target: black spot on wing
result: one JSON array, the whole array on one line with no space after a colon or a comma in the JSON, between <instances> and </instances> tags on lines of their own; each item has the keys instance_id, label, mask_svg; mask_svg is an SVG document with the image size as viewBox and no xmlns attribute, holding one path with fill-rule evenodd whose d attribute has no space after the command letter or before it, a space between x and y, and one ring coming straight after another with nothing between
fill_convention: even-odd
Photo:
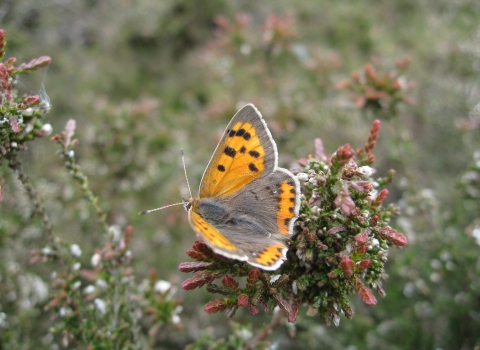
<instances>
[{"instance_id":1,"label":"black spot on wing","mask_svg":"<svg viewBox=\"0 0 480 350\"><path fill-rule=\"evenodd\" d=\"M254 165L256 164L250 163L248 167L249 167L250 170L254 172L258 172L260 170Z\"/></svg>"},{"instance_id":2,"label":"black spot on wing","mask_svg":"<svg viewBox=\"0 0 480 350\"><path fill-rule=\"evenodd\" d=\"M232 158L234 158L236 154L236 150L228 146L226 146L224 150L224 153L228 156Z\"/></svg>"},{"instance_id":3,"label":"black spot on wing","mask_svg":"<svg viewBox=\"0 0 480 350\"><path fill-rule=\"evenodd\" d=\"M255 158L259 158L260 154L260 153L254 150L250 150L252 151L249 151L249 155Z\"/></svg>"},{"instance_id":4,"label":"black spot on wing","mask_svg":"<svg viewBox=\"0 0 480 350\"><path fill-rule=\"evenodd\" d=\"M246 149L243 145L241 149L240 148L240 153L244 154L246 151Z\"/></svg>"},{"instance_id":5,"label":"black spot on wing","mask_svg":"<svg viewBox=\"0 0 480 350\"><path fill-rule=\"evenodd\" d=\"M224 166L220 164L220 165L217 166L217 169L222 172L224 172L226 170Z\"/></svg>"},{"instance_id":6,"label":"black spot on wing","mask_svg":"<svg viewBox=\"0 0 480 350\"><path fill-rule=\"evenodd\" d=\"M230 137L231 137L235 136L236 132L235 130L232 130L228 131L229 138Z\"/></svg>"},{"instance_id":7,"label":"black spot on wing","mask_svg":"<svg viewBox=\"0 0 480 350\"><path fill-rule=\"evenodd\" d=\"M245 129L242 128L238 130L235 135L238 136L243 136L245 133L246 132Z\"/></svg>"},{"instance_id":8,"label":"black spot on wing","mask_svg":"<svg viewBox=\"0 0 480 350\"><path fill-rule=\"evenodd\" d=\"M245 140L249 140L251 138L251 134L247 132L244 134L243 133L243 137Z\"/></svg>"}]
</instances>

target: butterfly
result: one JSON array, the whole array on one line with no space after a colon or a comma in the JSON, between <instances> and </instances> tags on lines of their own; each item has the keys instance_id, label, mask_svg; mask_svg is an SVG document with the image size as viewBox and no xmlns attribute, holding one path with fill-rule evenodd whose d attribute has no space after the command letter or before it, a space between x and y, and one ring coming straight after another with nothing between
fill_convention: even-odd
<instances>
[{"instance_id":1,"label":"butterfly","mask_svg":"<svg viewBox=\"0 0 480 350\"><path fill-rule=\"evenodd\" d=\"M200 184L199 197L183 201L185 208L188 212L189 221L193 229L214 252L228 258L245 261L251 265L266 270L276 270L285 261L288 248L287 241L293 233L294 222L299 215L300 199L300 185L298 180L289 170L278 167L278 154L276 145L263 117L253 104L248 104L237 112L228 125L204 173Z\"/></svg>"}]
</instances>

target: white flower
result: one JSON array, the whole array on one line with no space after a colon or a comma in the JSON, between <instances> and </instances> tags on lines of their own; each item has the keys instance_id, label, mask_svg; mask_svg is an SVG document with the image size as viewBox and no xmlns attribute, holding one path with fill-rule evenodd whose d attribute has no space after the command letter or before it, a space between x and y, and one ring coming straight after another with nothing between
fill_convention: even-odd
<instances>
[{"instance_id":1,"label":"white flower","mask_svg":"<svg viewBox=\"0 0 480 350\"><path fill-rule=\"evenodd\" d=\"M47 136L51 134L53 130L52 126L50 125L52 124L47 123L43 125L41 129L43 132L45 136Z\"/></svg>"},{"instance_id":2,"label":"white flower","mask_svg":"<svg viewBox=\"0 0 480 350\"><path fill-rule=\"evenodd\" d=\"M72 271L77 271L81 268L81 264L80 262L76 262L72 267Z\"/></svg>"},{"instance_id":3,"label":"white flower","mask_svg":"<svg viewBox=\"0 0 480 350\"><path fill-rule=\"evenodd\" d=\"M472 231L472 235L475 240L476 240L476 244L479 245L480 245L480 227L475 227Z\"/></svg>"},{"instance_id":4,"label":"white flower","mask_svg":"<svg viewBox=\"0 0 480 350\"><path fill-rule=\"evenodd\" d=\"M92 257L91 259L91 263L93 267L94 267L98 266L101 260L101 256L97 253L95 253Z\"/></svg>"},{"instance_id":5,"label":"white flower","mask_svg":"<svg viewBox=\"0 0 480 350\"><path fill-rule=\"evenodd\" d=\"M172 314L171 320L172 318L172 323L177 324L179 324L181 321L180 317L176 314Z\"/></svg>"},{"instance_id":6,"label":"white flower","mask_svg":"<svg viewBox=\"0 0 480 350\"><path fill-rule=\"evenodd\" d=\"M114 242L118 242L122 238L120 226L116 225L113 225L109 227L108 232L111 236Z\"/></svg>"},{"instance_id":7,"label":"white flower","mask_svg":"<svg viewBox=\"0 0 480 350\"><path fill-rule=\"evenodd\" d=\"M293 281L292 286L292 290L295 295L298 294L298 290L297 281Z\"/></svg>"},{"instance_id":8,"label":"white flower","mask_svg":"<svg viewBox=\"0 0 480 350\"><path fill-rule=\"evenodd\" d=\"M33 113L33 108L28 108L23 111L22 112L23 115L26 116L31 116Z\"/></svg>"},{"instance_id":9,"label":"white flower","mask_svg":"<svg viewBox=\"0 0 480 350\"><path fill-rule=\"evenodd\" d=\"M59 309L59 316L61 317L65 317L71 314L72 312L73 311L69 308L63 307Z\"/></svg>"},{"instance_id":10,"label":"white flower","mask_svg":"<svg viewBox=\"0 0 480 350\"><path fill-rule=\"evenodd\" d=\"M298 172L297 177L300 181L308 181L309 177L308 178L308 174L304 173L299 173Z\"/></svg>"},{"instance_id":11,"label":"white flower","mask_svg":"<svg viewBox=\"0 0 480 350\"><path fill-rule=\"evenodd\" d=\"M94 298L94 303L97 310L99 312L102 314L105 314L106 312L106 303L102 299L96 298L95 300Z\"/></svg>"},{"instance_id":12,"label":"white flower","mask_svg":"<svg viewBox=\"0 0 480 350\"><path fill-rule=\"evenodd\" d=\"M81 285L81 281L77 281L72 285L72 289L74 290L77 290Z\"/></svg>"},{"instance_id":13,"label":"white flower","mask_svg":"<svg viewBox=\"0 0 480 350\"><path fill-rule=\"evenodd\" d=\"M0 312L0 328L4 328L7 324L6 319L7 315L3 312Z\"/></svg>"},{"instance_id":14,"label":"white flower","mask_svg":"<svg viewBox=\"0 0 480 350\"><path fill-rule=\"evenodd\" d=\"M70 251L73 256L76 257L80 257L82 253L82 251L80 247L76 244L72 244L70 247Z\"/></svg>"},{"instance_id":15,"label":"white flower","mask_svg":"<svg viewBox=\"0 0 480 350\"><path fill-rule=\"evenodd\" d=\"M12 148L17 148L18 144L15 142L11 142L10 145Z\"/></svg>"},{"instance_id":16,"label":"white flower","mask_svg":"<svg viewBox=\"0 0 480 350\"><path fill-rule=\"evenodd\" d=\"M50 247L46 247L42 249L41 252L44 255L50 255L51 253L51 249Z\"/></svg>"},{"instance_id":17,"label":"white flower","mask_svg":"<svg viewBox=\"0 0 480 350\"><path fill-rule=\"evenodd\" d=\"M366 178L367 178L374 174L376 170L368 166L363 166L358 168L358 173L362 176Z\"/></svg>"},{"instance_id":18,"label":"white flower","mask_svg":"<svg viewBox=\"0 0 480 350\"><path fill-rule=\"evenodd\" d=\"M270 283L273 283L277 281L281 276L280 274L275 274L277 275L271 275L270 278Z\"/></svg>"},{"instance_id":19,"label":"white flower","mask_svg":"<svg viewBox=\"0 0 480 350\"><path fill-rule=\"evenodd\" d=\"M161 280L160 280L155 283L154 290L156 292L162 294L166 293L170 288L171 287L171 283L167 281Z\"/></svg>"},{"instance_id":20,"label":"white flower","mask_svg":"<svg viewBox=\"0 0 480 350\"><path fill-rule=\"evenodd\" d=\"M95 292L95 287L93 285L89 285L84 289L84 293L87 294L91 294Z\"/></svg>"},{"instance_id":21,"label":"white flower","mask_svg":"<svg viewBox=\"0 0 480 350\"><path fill-rule=\"evenodd\" d=\"M102 279L98 279L96 282L96 285L102 289L107 289L108 285L106 281Z\"/></svg>"}]
</instances>

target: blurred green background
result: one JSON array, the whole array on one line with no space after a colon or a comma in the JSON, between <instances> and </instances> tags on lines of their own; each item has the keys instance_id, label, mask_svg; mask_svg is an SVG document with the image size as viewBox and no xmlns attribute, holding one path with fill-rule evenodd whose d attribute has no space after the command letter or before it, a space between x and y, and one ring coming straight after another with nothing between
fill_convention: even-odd
<instances>
[{"instance_id":1,"label":"blurred green background","mask_svg":"<svg viewBox=\"0 0 480 350\"><path fill-rule=\"evenodd\" d=\"M281 165L288 167L314 151L314 139L320 136L328 153L348 142L354 147L364 146L373 118L382 118L382 129L376 150L378 175L384 176L391 167L398 172L388 201L398 203L403 213L393 226L408 236L409 245L402 250L393 248L387 268L386 295L373 309L356 300L354 320L342 319L339 327L326 327L300 309L295 340L282 325L269 337L279 348L372 349L471 349L480 347L480 238L474 239L480 228L480 139L479 134L480 2L467 0L331 1L318 0L244 1L152 1L148 0L58 1L1 0L0 25L8 33L7 57L14 56L21 62L42 55L52 56L51 66L20 79L19 90L49 98L52 108L46 119L58 134L70 118L77 120L77 158L112 225L134 225L133 252L136 279L141 280L155 267L158 277L178 285L188 276L177 271L178 263L190 260L184 253L196 239L180 206L140 218L138 211L177 202L188 195L178 150L185 149L188 173L194 196L206 165L228 121L239 107L252 101L263 114L278 145ZM39 220L31 217L31 206L13 173L5 170L5 199L0 205L0 311L6 314L22 349L36 341L38 348L52 349L52 339L45 337L50 323L43 307L49 274L45 267L29 265L29 251L44 244ZM102 238L94 214L58 158L55 145L46 139L35 142L22 159L53 220L55 235L81 246L86 265ZM394 113L358 108L347 93L335 86L370 61L387 70L395 70L395 58L412 57L412 63L404 75L407 83L415 82L415 87L406 93L416 101L413 105L402 103ZM202 304L214 298L203 290L177 292L183 300L182 331L167 327L158 335L157 348L180 348L202 336L227 337L231 330L224 314L206 315ZM271 314L252 315L238 311L233 320L254 325L254 330L269 322Z\"/></svg>"}]
</instances>

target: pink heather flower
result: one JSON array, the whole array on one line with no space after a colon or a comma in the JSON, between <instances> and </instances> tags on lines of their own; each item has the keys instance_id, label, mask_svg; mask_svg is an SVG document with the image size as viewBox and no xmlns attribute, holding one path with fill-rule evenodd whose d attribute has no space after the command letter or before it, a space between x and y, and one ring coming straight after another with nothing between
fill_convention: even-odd
<instances>
[{"instance_id":1,"label":"pink heather flower","mask_svg":"<svg viewBox=\"0 0 480 350\"><path fill-rule=\"evenodd\" d=\"M10 121L10 125L12 129L13 132L16 133L20 132L21 130L16 119L12 116L11 115L9 119Z\"/></svg>"},{"instance_id":2,"label":"pink heather flower","mask_svg":"<svg viewBox=\"0 0 480 350\"><path fill-rule=\"evenodd\" d=\"M373 187L370 181L362 180L364 181L352 181L348 183L349 187L358 192L360 192L369 193L372 189Z\"/></svg>"},{"instance_id":3,"label":"pink heather flower","mask_svg":"<svg viewBox=\"0 0 480 350\"><path fill-rule=\"evenodd\" d=\"M344 256L342 260L339 265L340 269L344 272L346 276L350 277L352 276L354 271L353 270L355 266L355 262L347 256Z\"/></svg>"},{"instance_id":4,"label":"pink heather flower","mask_svg":"<svg viewBox=\"0 0 480 350\"><path fill-rule=\"evenodd\" d=\"M360 245L366 244L368 242L370 230L368 229L365 230L355 236L355 238L356 242Z\"/></svg>"},{"instance_id":5,"label":"pink heather flower","mask_svg":"<svg viewBox=\"0 0 480 350\"><path fill-rule=\"evenodd\" d=\"M373 294L372 294L371 290L366 287L365 286L359 279L355 279L354 281L354 285L357 292L360 297L367 305L372 306L376 305L377 301Z\"/></svg>"},{"instance_id":6,"label":"pink heather flower","mask_svg":"<svg viewBox=\"0 0 480 350\"><path fill-rule=\"evenodd\" d=\"M227 275L226 274L222 280L222 284L227 288L233 291L239 290L238 289L238 282L231 277Z\"/></svg>"},{"instance_id":7,"label":"pink heather flower","mask_svg":"<svg viewBox=\"0 0 480 350\"><path fill-rule=\"evenodd\" d=\"M73 137L76 127L76 121L73 119L69 119L66 124L65 128L66 136L66 143L67 145L70 144L71 138Z\"/></svg>"},{"instance_id":8,"label":"pink heather flower","mask_svg":"<svg viewBox=\"0 0 480 350\"><path fill-rule=\"evenodd\" d=\"M291 323L295 323L298 313L298 305L292 305L291 311L289 315L288 316L288 322Z\"/></svg>"},{"instance_id":9,"label":"pink heather flower","mask_svg":"<svg viewBox=\"0 0 480 350\"><path fill-rule=\"evenodd\" d=\"M336 198L334 202L336 206L340 208L342 214L349 216L355 208L355 204L351 197L346 189L342 189Z\"/></svg>"},{"instance_id":10,"label":"pink heather flower","mask_svg":"<svg viewBox=\"0 0 480 350\"><path fill-rule=\"evenodd\" d=\"M316 138L315 141L315 153L316 159L322 160L325 159L325 156L323 144L321 139L320 138Z\"/></svg>"},{"instance_id":11,"label":"pink heather flower","mask_svg":"<svg viewBox=\"0 0 480 350\"><path fill-rule=\"evenodd\" d=\"M218 300L211 301L204 305L204 311L210 314L225 310L229 305L229 303L224 299L216 299Z\"/></svg>"},{"instance_id":12,"label":"pink heather flower","mask_svg":"<svg viewBox=\"0 0 480 350\"><path fill-rule=\"evenodd\" d=\"M360 271L362 271L368 268L371 264L371 260L368 258L366 259L361 261L359 265L358 266Z\"/></svg>"},{"instance_id":13,"label":"pink heather flower","mask_svg":"<svg viewBox=\"0 0 480 350\"><path fill-rule=\"evenodd\" d=\"M375 199L372 204L372 207L375 208L379 207L382 203L388 196L389 195L389 191L386 189L384 189L380 191Z\"/></svg>"},{"instance_id":14,"label":"pink heather flower","mask_svg":"<svg viewBox=\"0 0 480 350\"><path fill-rule=\"evenodd\" d=\"M259 279L261 273L258 269L254 268L256 269L251 270L248 275L246 285L246 289L252 289Z\"/></svg>"},{"instance_id":15,"label":"pink heather flower","mask_svg":"<svg viewBox=\"0 0 480 350\"><path fill-rule=\"evenodd\" d=\"M186 251L187 255L196 260L201 261L208 262L212 259L213 255L213 253L209 247L206 244L196 241L192 247Z\"/></svg>"},{"instance_id":16,"label":"pink heather flower","mask_svg":"<svg viewBox=\"0 0 480 350\"><path fill-rule=\"evenodd\" d=\"M182 283L182 289L187 290L191 290L196 288L201 287L207 283L211 282L214 278L214 276L207 272L205 272L200 274L186 280Z\"/></svg>"},{"instance_id":17,"label":"pink heather flower","mask_svg":"<svg viewBox=\"0 0 480 350\"><path fill-rule=\"evenodd\" d=\"M328 234L334 235L338 233L346 230L346 229L343 225L339 225L337 226L336 226L327 231Z\"/></svg>"},{"instance_id":18,"label":"pink heather flower","mask_svg":"<svg viewBox=\"0 0 480 350\"><path fill-rule=\"evenodd\" d=\"M184 262L179 265L179 267L178 267L181 272L194 272L201 271L207 269L210 265L209 263L205 262Z\"/></svg>"},{"instance_id":19,"label":"pink heather flower","mask_svg":"<svg viewBox=\"0 0 480 350\"><path fill-rule=\"evenodd\" d=\"M402 234L395 230L387 226L381 230L381 234L384 235L387 240L393 244L399 247L402 247L408 244L406 237Z\"/></svg>"},{"instance_id":20,"label":"pink heather flower","mask_svg":"<svg viewBox=\"0 0 480 350\"><path fill-rule=\"evenodd\" d=\"M247 308L251 314L255 315L259 313L259 311L258 307L257 307L253 305L248 305Z\"/></svg>"},{"instance_id":21,"label":"pink heather flower","mask_svg":"<svg viewBox=\"0 0 480 350\"><path fill-rule=\"evenodd\" d=\"M237 299L237 305L241 306L246 307L249 305L249 299L247 295L245 294L240 294Z\"/></svg>"}]
</instances>

